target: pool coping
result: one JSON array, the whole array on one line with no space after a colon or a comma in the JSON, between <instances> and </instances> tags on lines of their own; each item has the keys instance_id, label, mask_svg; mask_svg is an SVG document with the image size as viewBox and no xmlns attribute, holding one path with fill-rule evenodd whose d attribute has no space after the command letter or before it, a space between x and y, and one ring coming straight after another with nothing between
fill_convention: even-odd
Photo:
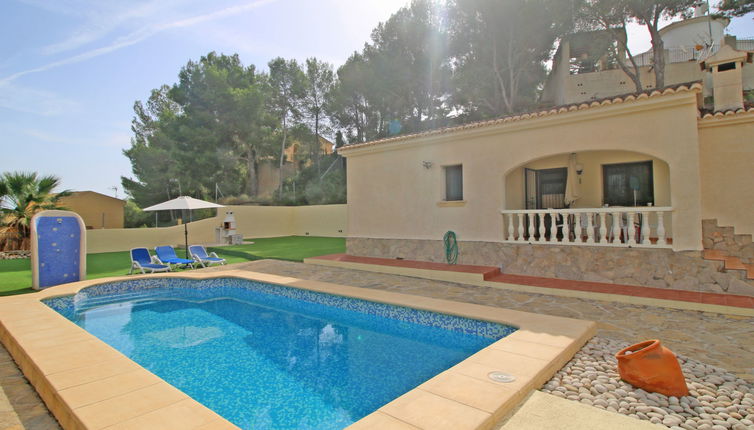
<instances>
[{"instance_id":1,"label":"pool coping","mask_svg":"<svg viewBox=\"0 0 754 430\"><path fill-rule=\"evenodd\" d=\"M0 339L30 382L64 429L226 429L237 427L76 325L41 302L42 299L72 294L90 286L122 280L172 277L189 279L240 278L354 298L512 325L519 329L392 401L352 425L349 429L450 429L457 430L488 429L513 410L531 392L548 380L595 334L596 326L594 322L378 290L368 289L241 270L228 270L219 272L189 272L104 278L62 285L31 294L0 298ZM503 371L517 377L513 383L496 383L486 376L492 371Z\"/></svg>"}]
</instances>

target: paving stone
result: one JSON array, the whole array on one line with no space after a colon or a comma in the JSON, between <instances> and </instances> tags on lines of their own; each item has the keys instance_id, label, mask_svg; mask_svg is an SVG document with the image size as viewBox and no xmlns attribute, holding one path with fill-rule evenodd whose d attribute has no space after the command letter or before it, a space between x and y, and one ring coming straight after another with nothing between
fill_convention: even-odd
<instances>
[{"instance_id":1,"label":"paving stone","mask_svg":"<svg viewBox=\"0 0 754 430\"><path fill-rule=\"evenodd\" d=\"M560 297L533 293L515 292L499 289L401 276L272 260L262 260L253 262L203 269L209 271L244 270L402 293L518 310L529 312L598 321L598 337L614 342L631 343L658 337L668 347L680 356L692 358L706 369L726 369L734 377L742 378L737 385L750 389L754 377L754 317L732 316L706 312L679 310L568 297ZM49 413L39 414L40 407L45 408L40 399L35 407L26 407L28 418L20 417L25 429L54 429L59 428ZM615 384L617 388L602 394L610 405L605 410L618 410L629 411L607 394L634 393L631 386L620 381ZM751 394L739 401L745 413L739 413L746 419L754 419L754 409L748 403L754 401L754 390L750 390ZM0 370L0 387L9 382L7 378L17 380L20 376ZM4 362L6 351L0 346L0 369ZM18 399L29 405L29 396L22 396ZM702 423L696 429L713 428ZM635 412L626 413L638 418ZM700 385L698 389L711 389ZM612 354L603 354L606 359ZM598 375L605 371L596 370ZM703 410L700 406L691 406Z\"/></svg>"}]
</instances>

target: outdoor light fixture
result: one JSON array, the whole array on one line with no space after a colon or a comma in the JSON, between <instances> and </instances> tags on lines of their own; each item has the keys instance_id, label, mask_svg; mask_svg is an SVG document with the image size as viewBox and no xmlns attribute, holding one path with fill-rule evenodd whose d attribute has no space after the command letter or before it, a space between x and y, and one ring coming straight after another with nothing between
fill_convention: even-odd
<instances>
[{"instance_id":1,"label":"outdoor light fixture","mask_svg":"<svg viewBox=\"0 0 754 430\"><path fill-rule=\"evenodd\" d=\"M425 169L429 169L433 166L433 162L429 161L422 161L422 165Z\"/></svg>"},{"instance_id":2,"label":"outdoor light fixture","mask_svg":"<svg viewBox=\"0 0 754 430\"><path fill-rule=\"evenodd\" d=\"M582 175L584 168L582 164L581 163L577 163L575 167L577 175Z\"/></svg>"},{"instance_id":3,"label":"outdoor light fixture","mask_svg":"<svg viewBox=\"0 0 754 430\"><path fill-rule=\"evenodd\" d=\"M510 383L515 381L516 377L510 374L504 372L498 371L493 371L488 374L488 378L495 382L506 383Z\"/></svg>"}]
</instances>

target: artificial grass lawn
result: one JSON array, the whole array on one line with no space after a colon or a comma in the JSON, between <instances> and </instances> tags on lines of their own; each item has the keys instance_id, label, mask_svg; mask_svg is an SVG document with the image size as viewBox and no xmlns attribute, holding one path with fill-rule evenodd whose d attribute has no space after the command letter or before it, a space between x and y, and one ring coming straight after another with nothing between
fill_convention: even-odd
<instances>
[{"instance_id":1,"label":"artificial grass lawn","mask_svg":"<svg viewBox=\"0 0 754 430\"><path fill-rule=\"evenodd\" d=\"M305 258L322 255L345 252L345 238L314 237L308 236L289 236L272 238L250 239L245 244L210 248L208 252L214 251L229 264L268 258L292 261L301 261ZM30 259L18 259L16 260L0 260L0 296L28 293L34 291L30 288L31 280ZM126 275L129 270L130 260L129 251L87 254L87 279ZM183 256L184 250L175 250L179 256Z\"/></svg>"}]
</instances>

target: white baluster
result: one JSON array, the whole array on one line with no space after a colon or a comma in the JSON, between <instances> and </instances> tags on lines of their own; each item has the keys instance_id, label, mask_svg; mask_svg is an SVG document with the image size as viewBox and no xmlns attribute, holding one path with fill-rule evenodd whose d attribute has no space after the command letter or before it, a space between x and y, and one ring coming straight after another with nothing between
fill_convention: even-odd
<instances>
[{"instance_id":1,"label":"white baluster","mask_svg":"<svg viewBox=\"0 0 754 430\"><path fill-rule=\"evenodd\" d=\"M529 224L528 232L529 234L528 240L531 244L535 239L535 224L536 214L529 214L528 218Z\"/></svg>"},{"instance_id":2,"label":"white baluster","mask_svg":"<svg viewBox=\"0 0 754 430\"><path fill-rule=\"evenodd\" d=\"M594 228L593 219L594 213L590 212L586 214L587 216L587 243L591 244L595 243L594 234Z\"/></svg>"},{"instance_id":3,"label":"white baluster","mask_svg":"<svg viewBox=\"0 0 754 430\"><path fill-rule=\"evenodd\" d=\"M627 227L628 245L637 245L635 234L634 217L634 212L627 212Z\"/></svg>"},{"instance_id":4,"label":"white baluster","mask_svg":"<svg viewBox=\"0 0 754 430\"><path fill-rule=\"evenodd\" d=\"M603 244L607 244L608 243L607 236L606 219L605 221L606 215L607 214L603 212L599 214L600 221L599 228L599 232L600 238L599 243Z\"/></svg>"},{"instance_id":5,"label":"white baluster","mask_svg":"<svg viewBox=\"0 0 754 430\"><path fill-rule=\"evenodd\" d=\"M514 239L514 227L513 220L514 214L507 214L508 222L508 233L507 240L509 241L513 241Z\"/></svg>"},{"instance_id":6,"label":"white baluster","mask_svg":"<svg viewBox=\"0 0 754 430\"><path fill-rule=\"evenodd\" d=\"M612 229L613 237L612 244L620 244L621 225L622 221L622 217L620 212L613 212L612 217Z\"/></svg>"},{"instance_id":7,"label":"white baluster","mask_svg":"<svg viewBox=\"0 0 754 430\"><path fill-rule=\"evenodd\" d=\"M657 234L658 238L657 243L659 245L664 245L668 242L666 242L665 234L666 234L663 220L664 212L657 212L657 222L658 220L657 229Z\"/></svg>"},{"instance_id":8,"label":"white baluster","mask_svg":"<svg viewBox=\"0 0 754 430\"><path fill-rule=\"evenodd\" d=\"M649 212L642 212L641 215L642 220L641 224L641 228L640 232L641 236L640 241L641 239L641 244L646 245L650 245L651 243L649 238L650 234L649 217L651 213Z\"/></svg>"},{"instance_id":9,"label":"white baluster","mask_svg":"<svg viewBox=\"0 0 754 430\"><path fill-rule=\"evenodd\" d=\"M570 226L569 219L570 215L564 212L563 217L563 224L562 231L563 237L562 241L565 243L569 243L571 242L570 237Z\"/></svg>"},{"instance_id":10,"label":"white baluster","mask_svg":"<svg viewBox=\"0 0 754 430\"><path fill-rule=\"evenodd\" d=\"M581 215L580 213L576 213L575 215L574 213L574 226L575 242L578 243L582 243L582 234L581 219Z\"/></svg>"},{"instance_id":11,"label":"white baluster","mask_svg":"<svg viewBox=\"0 0 754 430\"><path fill-rule=\"evenodd\" d=\"M554 212L550 212L551 221L549 233L550 233L550 237L549 241L552 242L557 242L557 224L556 226L557 214Z\"/></svg>"},{"instance_id":12,"label":"white baluster","mask_svg":"<svg viewBox=\"0 0 754 430\"><path fill-rule=\"evenodd\" d=\"M518 213L518 229L517 233L518 233L517 241L520 242L524 242L524 216L526 216L522 213Z\"/></svg>"},{"instance_id":13,"label":"white baluster","mask_svg":"<svg viewBox=\"0 0 754 430\"><path fill-rule=\"evenodd\" d=\"M545 242L545 234L546 230L545 225L545 213L539 213L538 216L539 220L538 233L539 233L538 242Z\"/></svg>"}]
</instances>

